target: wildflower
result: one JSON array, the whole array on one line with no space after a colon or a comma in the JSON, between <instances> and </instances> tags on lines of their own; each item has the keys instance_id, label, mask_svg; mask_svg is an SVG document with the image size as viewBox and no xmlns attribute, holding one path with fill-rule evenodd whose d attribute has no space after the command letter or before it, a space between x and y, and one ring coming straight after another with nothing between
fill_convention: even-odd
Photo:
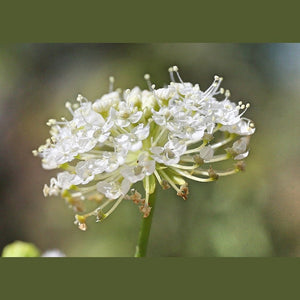
<instances>
[{"instance_id":1,"label":"wildflower","mask_svg":"<svg viewBox=\"0 0 300 300\"><path fill-rule=\"evenodd\" d=\"M93 103L78 94L77 103L72 104L67 101L66 106L71 115L71 119L62 118L60 121L51 119L46 123L51 127L51 137L32 154L42 157L42 164L45 169L61 168L63 171L50 180L50 186L44 185L44 196L61 195L76 212L85 210L93 202L97 208L83 214L75 216L75 222L81 230L87 230L86 219L91 216L95 216L97 223L109 216L123 200L131 200L138 205L145 218L150 215L149 195L153 193L157 182L165 189L173 188L179 196L186 200L189 194L187 179L199 182L208 182L216 180L220 177L230 175L244 170L245 163L241 160L248 156L250 136L256 131L253 122L243 116L251 104L240 101L237 105L229 100L230 92L219 87L223 79L217 75L209 88L202 92L198 84L183 82L178 72L178 68L174 66L169 69L171 80L169 85L157 89L151 84L149 74L144 75L150 90L142 90L138 87L123 92L119 89L113 90L114 79L110 77L110 91ZM231 169L221 170L212 166L214 163L233 159ZM143 182L144 193L140 193L134 189L134 183ZM177 75L179 83L174 79Z\"/></svg>"}]
</instances>

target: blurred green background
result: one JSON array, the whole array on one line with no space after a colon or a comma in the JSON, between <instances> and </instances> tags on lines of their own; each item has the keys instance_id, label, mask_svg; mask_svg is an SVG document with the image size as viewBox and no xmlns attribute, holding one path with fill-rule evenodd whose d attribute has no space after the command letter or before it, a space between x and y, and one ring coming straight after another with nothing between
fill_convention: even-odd
<instances>
[{"instance_id":1,"label":"blurred green background","mask_svg":"<svg viewBox=\"0 0 300 300\"><path fill-rule=\"evenodd\" d=\"M169 82L168 66L179 65L181 77L186 81L199 84L203 91L209 86L215 74L224 77L222 86L231 90L231 100L237 102L241 100L250 102L251 106L246 115L255 122L257 130L251 140L251 152L246 161L247 167L246 172L224 178L212 183L191 183L189 201L184 201L171 190L159 192L148 249L148 256L228 256L233 257L264 256L300 256L300 213L299 156L300 142L299 138L300 88L300 44L179 44L20 44L0 45L0 131L2 140L0 146L0 251L9 243L18 240L32 242L43 251L57 247L68 256L78 257L95 256L108 257L123 256L133 256L140 226L141 216L136 206L130 202L123 202L110 218L99 224L90 219L88 231L82 232L73 224L74 214L60 197L43 198L42 188L56 172L43 170L39 159L33 157L31 151L45 142L49 129L45 123L50 118L69 117L64 105L67 100L73 102L79 92L92 101L108 91L108 76L115 75L116 86L124 89L136 86L147 88L143 75L148 72L158 88Z\"/></svg>"}]
</instances>

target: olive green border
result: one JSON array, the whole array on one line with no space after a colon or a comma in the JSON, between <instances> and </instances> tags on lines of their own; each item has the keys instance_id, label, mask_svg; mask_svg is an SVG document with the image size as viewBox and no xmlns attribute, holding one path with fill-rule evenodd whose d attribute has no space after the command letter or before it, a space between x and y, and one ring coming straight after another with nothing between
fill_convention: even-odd
<instances>
[{"instance_id":1,"label":"olive green border","mask_svg":"<svg viewBox=\"0 0 300 300\"><path fill-rule=\"evenodd\" d=\"M283 8L282 3L242 2L231 3L227 1L206 3L193 1L170 2L154 1L144 3L140 1L111 1L105 4L95 1L63 4L62 1L38 2L27 1L2 5L0 23L0 43L107 42L237 42L241 43L248 42L299 42L298 25L298 10L285 1ZM144 259L112 258L25 258L0 258L1 299L25 298L29 295L32 299L64 298L88 298L92 297L107 298L125 297L156 298L168 297L210 299L228 297L242 299L249 299L278 297L282 299L296 299L297 291L296 281L299 277L299 258L150 258Z\"/></svg>"},{"instance_id":2,"label":"olive green border","mask_svg":"<svg viewBox=\"0 0 300 300\"><path fill-rule=\"evenodd\" d=\"M1 4L0 35L1 42L17 43L34 42L162 42L299 42L298 26L299 22L298 10L295 3L270 1L202 1L189 0L181 1L161 1L153 0L144 3L138 0L118 1L56 1L46 2L27 0L29 1L11 2Z\"/></svg>"},{"instance_id":3,"label":"olive green border","mask_svg":"<svg viewBox=\"0 0 300 300\"><path fill-rule=\"evenodd\" d=\"M0 269L1 295L9 295L8 299L15 299L29 295L34 299L63 299L63 295L69 299L75 298L87 299L91 297L99 297L99 299L112 299L132 297L136 297L149 299L155 297L159 299L165 297L169 299L176 297L183 299L214 299L228 297L239 299L297 299L299 271L299 259L295 258L178 258L69 258L29 258L25 259L13 258L0 258ZM35 298L37 294L43 295L43 298Z\"/></svg>"}]
</instances>

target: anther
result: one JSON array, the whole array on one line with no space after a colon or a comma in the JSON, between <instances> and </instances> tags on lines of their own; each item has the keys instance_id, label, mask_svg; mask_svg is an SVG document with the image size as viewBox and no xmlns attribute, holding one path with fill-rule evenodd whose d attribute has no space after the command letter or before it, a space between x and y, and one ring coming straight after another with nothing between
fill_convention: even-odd
<instances>
[{"instance_id":1,"label":"anther","mask_svg":"<svg viewBox=\"0 0 300 300\"><path fill-rule=\"evenodd\" d=\"M54 119L49 119L46 124L47 126L51 126L55 124L56 124L56 120Z\"/></svg>"},{"instance_id":2,"label":"anther","mask_svg":"<svg viewBox=\"0 0 300 300\"><path fill-rule=\"evenodd\" d=\"M34 156L38 156L38 151L37 150L33 150L32 153Z\"/></svg>"},{"instance_id":3,"label":"anther","mask_svg":"<svg viewBox=\"0 0 300 300\"><path fill-rule=\"evenodd\" d=\"M229 95L231 95L229 90L226 90L225 93L225 97L227 98L231 96Z\"/></svg>"},{"instance_id":4,"label":"anther","mask_svg":"<svg viewBox=\"0 0 300 300\"><path fill-rule=\"evenodd\" d=\"M178 70L179 70L177 66L173 66L173 68L172 68L174 72L178 72Z\"/></svg>"},{"instance_id":5,"label":"anther","mask_svg":"<svg viewBox=\"0 0 300 300\"><path fill-rule=\"evenodd\" d=\"M69 109L71 108L71 103L70 102L66 102L65 105L66 108Z\"/></svg>"},{"instance_id":6,"label":"anther","mask_svg":"<svg viewBox=\"0 0 300 300\"><path fill-rule=\"evenodd\" d=\"M83 99L83 96L80 94L79 93L76 100L81 103Z\"/></svg>"},{"instance_id":7,"label":"anther","mask_svg":"<svg viewBox=\"0 0 300 300\"><path fill-rule=\"evenodd\" d=\"M86 223L86 219L85 216L77 215L75 215L76 222L75 220L74 224L77 224L79 229L83 231L86 231L87 227Z\"/></svg>"}]
</instances>

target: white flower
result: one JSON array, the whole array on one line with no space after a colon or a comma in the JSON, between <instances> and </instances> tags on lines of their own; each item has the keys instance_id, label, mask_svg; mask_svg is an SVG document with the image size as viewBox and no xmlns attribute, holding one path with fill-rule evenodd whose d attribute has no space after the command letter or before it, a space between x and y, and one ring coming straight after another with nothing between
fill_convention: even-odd
<instances>
[{"instance_id":1,"label":"white flower","mask_svg":"<svg viewBox=\"0 0 300 300\"><path fill-rule=\"evenodd\" d=\"M162 163L166 165L170 165L178 163L180 159L180 156L183 155L187 148L185 143L179 140L175 139L171 140L170 140L162 147L157 147L159 146L153 147L151 149L153 159L160 163Z\"/></svg>"},{"instance_id":2,"label":"white flower","mask_svg":"<svg viewBox=\"0 0 300 300\"><path fill-rule=\"evenodd\" d=\"M227 125L220 128L221 131L226 131L232 133L234 133L242 136L243 135L252 135L255 131L254 125L253 124L251 120L245 118L241 118L236 124L232 125Z\"/></svg>"},{"instance_id":3,"label":"white flower","mask_svg":"<svg viewBox=\"0 0 300 300\"><path fill-rule=\"evenodd\" d=\"M129 105L125 102L123 102L119 104L119 106L118 111L113 108L111 108L110 113L112 120L114 120L117 126L122 127L126 127L133 123L133 124L138 122L142 116L143 115L142 111L138 111L138 108L131 105Z\"/></svg>"},{"instance_id":4,"label":"white flower","mask_svg":"<svg viewBox=\"0 0 300 300\"><path fill-rule=\"evenodd\" d=\"M199 154L201 158L205 161L208 161L212 159L214 155L214 151L212 147L209 145L207 146L206 146L201 149L200 148Z\"/></svg>"},{"instance_id":5,"label":"white flower","mask_svg":"<svg viewBox=\"0 0 300 300\"><path fill-rule=\"evenodd\" d=\"M100 221L109 216L124 199L131 199L140 206L140 210L146 218L150 214L149 196L155 189L156 180L164 188L172 187L182 199L187 199L188 191L186 179L202 182L208 182L244 169L243 161L236 162L231 169L221 170L214 170L211 164L232 158L239 161L249 155L249 138L255 131L253 122L243 116L250 105L240 102L236 104L229 100L230 92L220 87L223 78L215 76L213 83L203 92L197 84L183 82L178 72L178 68L174 66L169 69L171 80L170 84L162 88L156 88L151 84L149 75L144 75L150 90L143 90L137 87L123 91L113 89L114 78L110 78L110 91L93 103L80 95L77 98L77 103L65 105L71 115L70 121L63 117L60 121L50 119L47 123L51 128L51 137L32 154L42 157L42 164L45 169L62 168L63 172L58 173L56 178L51 178L50 186L45 185L43 191L45 196L62 195L70 206L76 210L84 212L93 202L96 206L95 210L76 216L75 224L85 231L87 227L85 221L87 217L94 216ZM145 198L131 187L141 181L145 190ZM176 75L179 82L174 79Z\"/></svg>"},{"instance_id":6,"label":"white flower","mask_svg":"<svg viewBox=\"0 0 300 300\"><path fill-rule=\"evenodd\" d=\"M155 170L155 161L151 160L150 161L148 156L144 154L142 154L138 159L137 165L131 166L126 165L121 169L120 173L122 174L124 178L128 179L131 183L134 183L143 180L145 176L148 176L152 174Z\"/></svg>"},{"instance_id":7,"label":"white flower","mask_svg":"<svg viewBox=\"0 0 300 300\"><path fill-rule=\"evenodd\" d=\"M65 172L58 173L57 178L57 186L64 190L68 189L73 185L77 185L82 183L82 180L78 175L69 173L70 172L65 171Z\"/></svg>"},{"instance_id":8,"label":"white flower","mask_svg":"<svg viewBox=\"0 0 300 300\"><path fill-rule=\"evenodd\" d=\"M126 195L129 190L130 186L130 182L127 181L129 180L124 179L121 184L117 182L113 182L103 181L97 183L97 190L101 193L102 193L109 199L116 199L122 196Z\"/></svg>"},{"instance_id":9,"label":"white flower","mask_svg":"<svg viewBox=\"0 0 300 300\"><path fill-rule=\"evenodd\" d=\"M247 157L249 153L249 151L247 150L249 142L249 137L247 136L245 137L243 137L233 143L232 148L232 149L235 154L234 158L235 160L239 160L243 159Z\"/></svg>"},{"instance_id":10,"label":"white flower","mask_svg":"<svg viewBox=\"0 0 300 300\"><path fill-rule=\"evenodd\" d=\"M145 125L143 124L139 124L138 126L133 129L130 133L122 134L115 138L116 143L121 147L124 149L131 151L137 151L141 149L142 147L142 141L146 139L148 137L149 133L149 124Z\"/></svg>"},{"instance_id":11,"label":"white flower","mask_svg":"<svg viewBox=\"0 0 300 300\"><path fill-rule=\"evenodd\" d=\"M100 99L96 100L92 105L93 110L96 112L101 113L108 112L111 108L112 107L117 107L119 104L121 100L120 96L118 92L111 92L111 93L103 95Z\"/></svg>"}]
</instances>

